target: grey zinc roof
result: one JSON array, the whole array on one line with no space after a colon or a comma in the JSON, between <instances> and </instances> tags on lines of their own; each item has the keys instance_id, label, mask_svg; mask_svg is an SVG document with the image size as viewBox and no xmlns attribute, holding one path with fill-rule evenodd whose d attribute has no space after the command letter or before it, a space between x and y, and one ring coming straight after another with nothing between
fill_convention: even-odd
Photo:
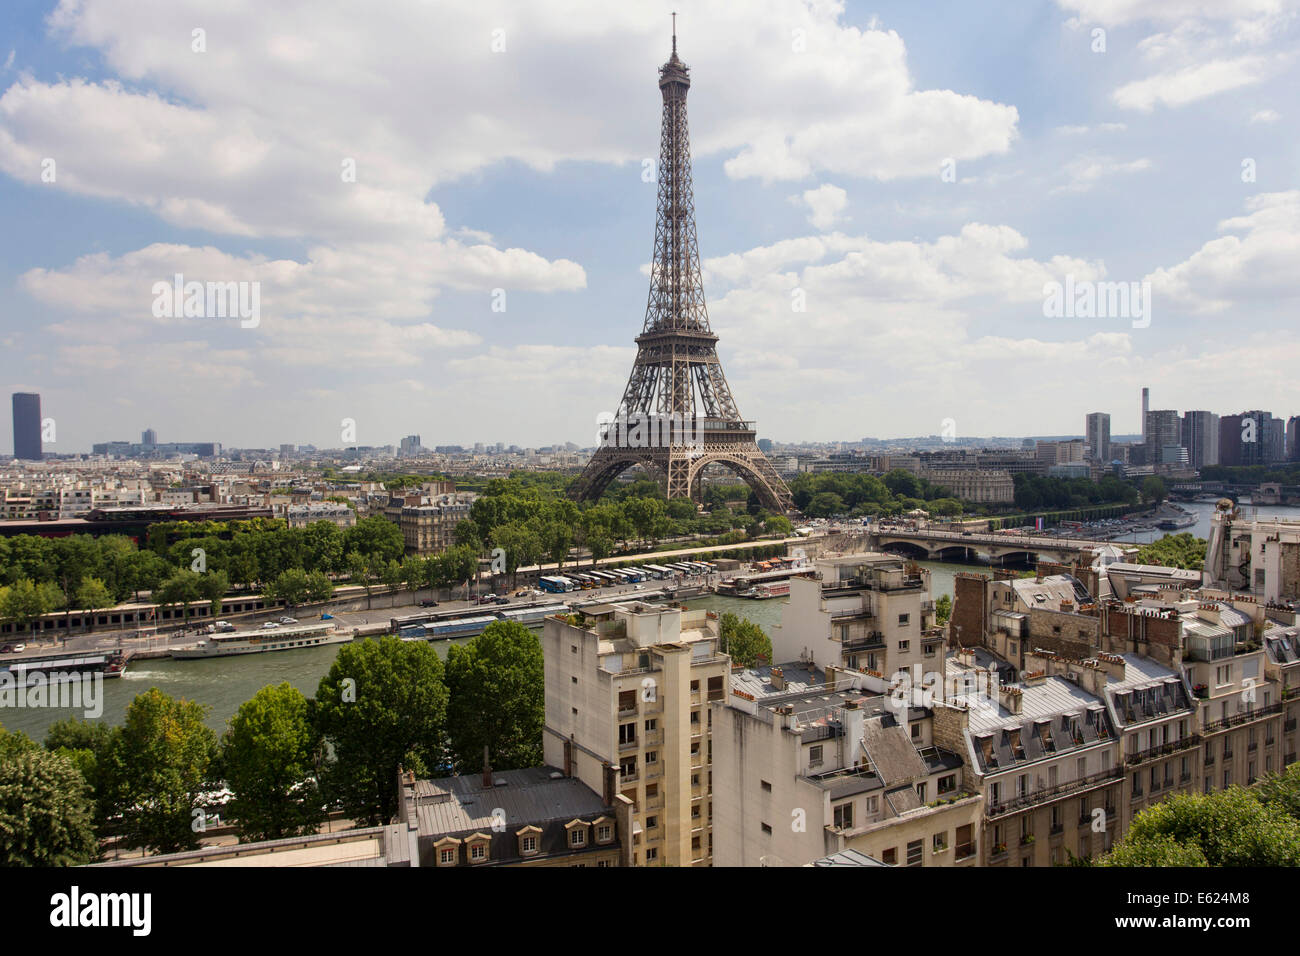
<instances>
[{"instance_id":1,"label":"grey zinc roof","mask_svg":"<svg viewBox=\"0 0 1300 956\"><path fill-rule=\"evenodd\" d=\"M483 788L481 774L416 781L417 816L421 837L472 833L478 829L491 834L495 809L501 809L510 833L527 824L553 820L589 819L602 813L604 805L600 797L576 778L550 779L555 768L542 767L493 773L493 779L506 781L505 785Z\"/></svg>"},{"instance_id":2,"label":"grey zinc roof","mask_svg":"<svg viewBox=\"0 0 1300 956\"><path fill-rule=\"evenodd\" d=\"M1295 627L1275 627L1266 631L1263 638L1264 647L1270 659L1275 663L1282 665L1294 663L1300 659L1300 631Z\"/></svg>"},{"instance_id":3,"label":"grey zinc roof","mask_svg":"<svg viewBox=\"0 0 1300 956\"><path fill-rule=\"evenodd\" d=\"M808 865L816 867L851 867L855 866L884 867L891 866L854 849L846 849L815 861Z\"/></svg>"},{"instance_id":4,"label":"grey zinc roof","mask_svg":"<svg viewBox=\"0 0 1300 956\"><path fill-rule=\"evenodd\" d=\"M862 746L876 771L887 786L926 776L926 766L904 729L898 725L887 726L879 719L865 721L863 728Z\"/></svg>"}]
</instances>

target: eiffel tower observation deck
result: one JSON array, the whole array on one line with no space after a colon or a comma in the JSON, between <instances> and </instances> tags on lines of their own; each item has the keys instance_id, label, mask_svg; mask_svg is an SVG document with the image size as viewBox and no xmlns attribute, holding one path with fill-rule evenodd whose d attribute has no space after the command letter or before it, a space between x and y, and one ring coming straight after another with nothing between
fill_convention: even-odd
<instances>
[{"instance_id":1,"label":"eiffel tower observation deck","mask_svg":"<svg viewBox=\"0 0 1300 956\"><path fill-rule=\"evenodd\" d=\"M741 416L721 368L707 314L696 235L686 103L690 83L689 68L678 58L674 27L671 58L658 70L663 103L656 226L649 295L642 333L636 337L638 353L618 411L601 422L601 444L569 493L575 500L595 500L621 472L637 464L662 485L668 498L700 498L700 476L706 467L719 464L733 471L755 492L763 507L781 514L795 511L790 491L756 444L755 424Z\"/></svg>"}]
</instances>

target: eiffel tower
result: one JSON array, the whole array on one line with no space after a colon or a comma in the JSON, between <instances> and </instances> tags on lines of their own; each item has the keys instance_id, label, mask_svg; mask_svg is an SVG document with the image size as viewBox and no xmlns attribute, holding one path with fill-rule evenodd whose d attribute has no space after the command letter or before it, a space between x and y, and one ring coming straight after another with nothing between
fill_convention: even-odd
<instances>
[{"instance_id":1,"label":"eiffel tower","mask_svg":"<svg viewBox=\"0 0 1300 956\"><path fill-rule=\"evenodd\" d=\"M707 315L696 237L686 103L690 82L688 68L677 56L674 24L671 58L658 71L663 104L656 229L647 311L634 366L614 420L602 422L601 444L568 493L576 500L594 500L625 469L638 464L661 484L669 499L699 497L701 472L709 465L720 464L735 472L756 494L762 506L779 514L795 511L790 491L755 442L755 423L741 418L722 370Z\"/></svg>"}]
</instances>

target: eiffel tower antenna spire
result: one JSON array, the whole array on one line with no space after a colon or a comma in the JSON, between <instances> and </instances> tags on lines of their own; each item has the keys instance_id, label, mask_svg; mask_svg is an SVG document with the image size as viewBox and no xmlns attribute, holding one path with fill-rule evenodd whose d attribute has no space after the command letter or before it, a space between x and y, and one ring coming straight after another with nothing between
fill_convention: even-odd
<instances>
[{"instance_id":1,"label":"eiffel tower antenna spire","mask_svg":"<svg viewBox=\"0 0 1300 956\"><path fill-rule=\"evenodd\" d=\"M794 512L792 493L757 446L754 422L742 418L722 370L707 313L697 241L686 103L691 84L689 68L677 56L674 12L672 56L658 71L662 102L661 141L657 181L657 210L649 293L642 333L636 337L639 352L616 414L605 418L600 444L585 470L568 491L576 500L598 499L610 482L629 467L639 466L660 482L668 498L700 498L702 473L709 465L721 465L734 472L752 488L765 508L778 513Z\"/></svg>"}]
</instances>

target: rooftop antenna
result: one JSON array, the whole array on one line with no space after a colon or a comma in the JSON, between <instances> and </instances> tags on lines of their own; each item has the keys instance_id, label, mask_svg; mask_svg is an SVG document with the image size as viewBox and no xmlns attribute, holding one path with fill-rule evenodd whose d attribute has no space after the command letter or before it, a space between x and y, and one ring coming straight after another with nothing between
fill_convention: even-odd
<instances>
[{"instance_id":1,"label":"rooftop antenna","mask_svg":"<svg viewBox=\"0 0 1300 956\"><path fill-rule=\"evenodd\" d=\"M672 14L672 54L676 56L676 43L675 20L676 14L674 11Z\"/></svg>"}]
</instances>

